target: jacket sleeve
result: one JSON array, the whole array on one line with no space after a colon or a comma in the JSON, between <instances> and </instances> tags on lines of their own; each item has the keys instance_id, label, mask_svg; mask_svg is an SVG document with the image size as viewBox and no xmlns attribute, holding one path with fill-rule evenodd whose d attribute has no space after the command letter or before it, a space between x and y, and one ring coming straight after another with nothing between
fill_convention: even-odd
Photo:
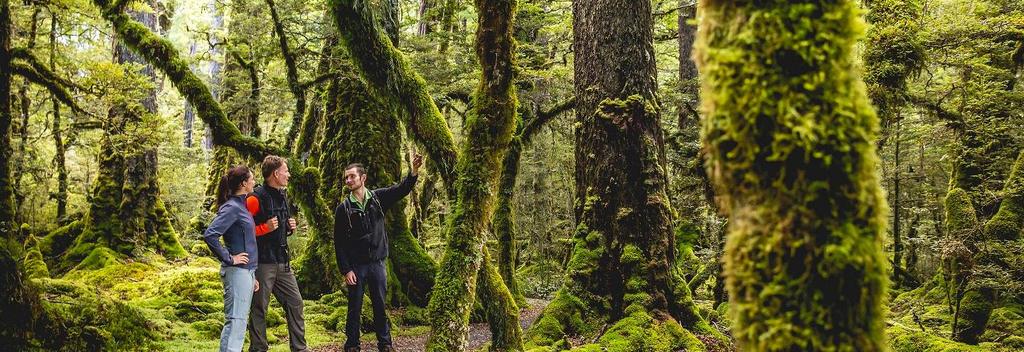
<instances>
[{"instance_id":1,"label":"jacket sleeve","mask_svg":"<svg viewBox=\"0 0 1024 352\"><path fill-rule=\"evenodd\" d=\"M247 209L251 215L255 218L259 212L260 206L259 199L255 195L251 195L246 198L246 205ZM270 232L269 227L267 223L255 225L255 234L257 237L265 235Z\"/></svg>"},{"instance_id":2,"label":"jacket sleeve","mask_svg":"<svg viewBox=\"0 0 1024 352\"><path fill-rule=\"evenodd\" d=\"M231 207L225 204L220 207L216 215L204 233L203 238L214 255L223 263L227 265L233 265L233 261L228 250L221 245L220 237L234 224L238 217L238 210Z\"/></svg>"},{"instance_id":3,"label":"jacket sleeve","mask_svg":"<svg viewBox=\"0 0 1024 352\"><path fill-rule=\"evenodd\" d=\"M348 221L347 214L344 209L344 204L343 204L336 207L334 217L334 245L337 263L341 273L344 275L351 271L351 267L344 249L346 244L348 228Z\"/></svg>"},{"instance_id":4,"label":"jacket sleeve","mask_svg":"<svg viewBox=\"0 0 1024 352\"><path fill-rule=\"evenodd\" d=\"M384 211L385 210L390 209L393 205L410 193L415 186L418 177L410 174L409 173L401 182L391 186L374 190L374 196L379 197L378 199Z\"/></svg>"}]
</instances>

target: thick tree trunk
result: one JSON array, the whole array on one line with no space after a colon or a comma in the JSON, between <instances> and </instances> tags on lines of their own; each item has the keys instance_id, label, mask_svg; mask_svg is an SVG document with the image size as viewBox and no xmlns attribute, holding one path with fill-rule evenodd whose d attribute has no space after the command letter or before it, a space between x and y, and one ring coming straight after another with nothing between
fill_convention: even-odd
<instances>
[{"instance_id":1,"label":"thick tree trunk","mask_svg":"<svg viewBox=\"0 0 1024 352\"><path fill-rule=\"evenodd\" d=\"M386 34L378 30L377 25L370 21L371 16L353 0L331 0L329 4L341 37L341 41L348 50L356 69L367 82L370 89L387 103L399 109L409 134L415 142L423 146L435 170L439 172L446 185L453 185L455 181L455 167L457 156L454 141L446 121L434 103L421 76L414 71Z\"/></svg>"},{"instance_id":2,"label":"thick tree trunk","mask_svg":"<svg viewBox=\"0 0 1024 352\"><path fill-rule=\"evenodd\" d=\"M602 0L598 1L573 1L574 50L577 62L587 62L575 68L576 116L576 229L573 253L567 268L568 281L529 332L528 345L551 346L558 349L570 347L570 339L581 338L608 349L659 350L702 349L704 345L697 335L713 340L721 338L698 314L685 281L671 272L672 242L672 212L667 193L664 144L660 122L653 44L653 21L650 1Z\"/></svg>"},{"instance_id":3,"label":"thick tree trunk","mask_svg":"<svg viewBox=\"0 0 1024 352\"><path fill-rule=\"evenodd\" d=\"M875 169L878 160L874 147L878 121L870 106L852 56L860 22L856 2L847 0L826 2L701 1L702 20L698 40L703 105L706 112L703 129L708 159L708 171L715 183L723 210L730 216L725 253L725 266L734 336L743 350L772 351L801 350L827 351L836 350L880 351L886 349L884 306L887 284L887 261L880 245L886 222L886 206ZM770 42L750 41L751 37L772 38Z\"/></svg>"},{"instance_id":4,"label":"thick tree trunk","mask_svg":"<svg viewBox=\"0 0 1024 352\"><path fill-rule=\"evenodd\" d=\"M368 187L375 188L389 186L402 180L401 153L402 140L399 121L395 110L391 109L369 90L349 62L338 62L330 69L338 74L332 81L326 96L330 103L325 106L324 140L319 144L321 173L326 182L324 191L332 209L340 204L348 192L343 182L345 167L356 161L368 167ZM412 234L405 211L407 200L402 200L386 213L387 230L390 250L390 277L389 302L394 306L414 305L425 306L436 275L436 265ZM309 265L300 265L306 272L303 277L341 276L338 271L324 272L320 268ZM380 5L377 12L386 18L397 16L397 5L385 3ZM311 247L333 248L332 240L319 243L310 243ZM397 40L397 27L391 27L390 40ZM329 248L315 251L329 252Z\"/></svg>"},{"instance_id":5,"label":"thick tree trunk","mask_svg":"<svg viewBox=\"0 0 1024 352\"><path fill-rule=\"evenodd\" d=\"M985 224L985 231L988 239L1005 240L1017 240L1024 237L1024 152L1020 152L1005 182L1001 201L998 212Z\"/></svg>"},{"instance_id":6,"label":"thick tree trunk","mask_svg":"<svg viewBox=\"0 0 1024 352\"><path fill-rule=\"evenodd\" d=\"M101 144L100 168L92 192L92 196L83 232L75 244L64 256L64 260L57 268L67 269L73 266L81 268L98 268L119 256L139 257L147 250L154 250L170 258L182 257L186 254L170 222L169 215L161 200L157 174L157 148L142 141L134 141L127 135L134 125L142 122L142 114L156 114L156 88L147 91L141 101L142 110L133 109L126 105L113 107L105 124L103 140ZM114 61L119 64L143 64L143 68L139 73L155 84L156 76L154 69L117 39L114 46ZM129 11L129 16L155 31L158 24L156 14L149 12ZM156 9L155 1L148 5Z\"/></svg>"}]
</instances>

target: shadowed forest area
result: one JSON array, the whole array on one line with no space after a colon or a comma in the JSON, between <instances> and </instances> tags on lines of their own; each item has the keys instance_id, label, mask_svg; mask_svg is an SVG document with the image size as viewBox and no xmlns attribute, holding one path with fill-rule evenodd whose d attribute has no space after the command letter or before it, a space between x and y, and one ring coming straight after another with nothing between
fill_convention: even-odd
<instances>
[{"instance_id":1,"label":"shadowed forest area","mask_svg":"<svg viewBox=\"0 0 1024 352\"><path fill-rule=\"evenodd\" d=\"M362 322L354 331L362 350L445 351L1022 351L1024 342L1024 3L1018 0L472 0L0 0L0 351L215 351L238 318L225 302L239 286L225 269L241 269L237 249L217 223L235 197L252 229L237 232L261 245L279 235L278 262L252 261L252 277L270 302L263 319L270 351L298 350L292 311L304 316L304 342L310 351L351 351L345 323ZM360 304L351 281L361 264L344 259L355 245L357 226L380 223L384 268L364 286L380 285L388 320L373 315L374 287ZM279 263L298 288L292 302L261 278L260 270ZM227 189L226 169L245 164L259 188L247 191L244 177ZM285 158L288 169L266 168L268 154ZM271 221L261 211L286 213L297 223ZM287 197L281 207L259 203L271 196ZM244 348L259 349L250 330Z\"/></svg>"}]
</instances>

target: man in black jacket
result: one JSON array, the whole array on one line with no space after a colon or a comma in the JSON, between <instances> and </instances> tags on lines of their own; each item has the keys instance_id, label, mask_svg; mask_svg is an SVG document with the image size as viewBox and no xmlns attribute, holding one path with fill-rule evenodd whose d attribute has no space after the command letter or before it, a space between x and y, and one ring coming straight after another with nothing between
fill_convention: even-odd
<instances>
[{"instance_id":1,"label":"man in black jacket","mask_svg":"<svg viewBox=\"0 0 1024 352\"><path fill-rule=\"evenodd\" d=\"M269 347L266 332L266 314L271 293L284 309L289 335L289 344L291 352L301 352L308 351L304 334L303 301L290 262L287 239L296 229L296 222L292 215L286 195L286 189L290 176L287 161L281 157L270 155L263 160L261 167L265 185L255 189L246 201L246 205L256 224L255 232L259 256L255 277L263 290L256 292L253 299L250 314L249 334L250 338L250 352L260 352L267 351Z\"/></svg>"},{"instance_id":2,"label":"man in black jacket","mask_svg":"<svg viewBox=\"0 0 1024 352\"><path fill-rule=\"evenodd\" d=\"M346 166L344 181L351 194L335 209L334 222L334 242L338 266L345 279L348 290L348 311L345 329L347 340L344 346L346 352L359 351L360 321L362 303L364 292L368 289L373 308L374 326L378 341L378 346L381 351L393 351L390 333L390 324L385 311L385 304L387 277L385 262L388 255L388 243L384 212L411 192L415 184L422 161L422 157L415 154L409 175L396 185L371 191L366 189L365 184L367 176L363 165L357 163Z\"/></svg>"}]
</instances>

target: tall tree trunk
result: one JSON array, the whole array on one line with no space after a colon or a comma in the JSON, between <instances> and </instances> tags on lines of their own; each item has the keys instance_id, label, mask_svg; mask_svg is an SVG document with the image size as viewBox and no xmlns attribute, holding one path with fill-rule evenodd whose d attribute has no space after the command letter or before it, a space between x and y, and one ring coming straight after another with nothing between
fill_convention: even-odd
<instances>
[{"instance_id":1,"label":"tall tree trunk","mask_svg":"<svg viewBox=\"0 0 1024 352\"><path fill-rule=\"evenodd\" d=\"M607 349L656 350L687 350L705 348L698 335L710 341L722 338L698 314L686 283L670 269L672 254L672 211L667 194L664 142L661 129L653 45L653 21L650 1L644 0L573 1L574 50L577 62L587 62L575 67L576 117L576 194L574 248L567 270L568 280L529 332L528 345L551 346L558 349L570 347L569 338L578 337Z\"/></svg>"},{"instance_id":2,"label":"tall tree trunk","mask_svg":"<svg viewBox=\"0 0 1024 352\"><path fill-rule=\"evenodd\" d=\"M901 130L902 122L900 117L897 117L895 124L895 132L893 184L892 202L893 202L892 210L893 214L892 228L893 244L893 256L892 265L894 266L893 277L900 284L896 273L903 269L902 259L903 251L903 245L901 235L901 195L900 191L902 170L901 159Z\"/></svg>"},{"instance_id":3,"label":"tall tree trunk","mask_svg":"<svg viewBox=\"0 0 1024 352\"><path fill-rule=\"evenodd\" d=\"M466 124L467 140L456 167L458 177L454 185L456 195L454 212L445 233L447 244L428 309L431 319L431 334L427 344L427 351L445 351L466 350L469 316L476 295L478 275L485 276L480 288L483 297L497 298L490 302L483 302L493 331L502 331L493 343L495 350L522 350L521 328L518 323L518 310L511 294L487 259L484 243L487 223L493 211L494 195L500 173L500 164L512 137L517 101L513 80L514 41L512 37L513 20L516 4L516 0L477 0L478 24L476 36L476 54L483 73L473 97L473 106Z\"/></svg>"},{"instance_id":4,"label":"tall tree trunk","mask_svg":"<svg viewBox=\"0 0 1024 352\"><path fill-rule=\"evenodd\" d=\"M725 253L725 267L734 335L743 350L840 350L885 351L883 300L886 296L888 263L880 244L885 232L886 206L876 172L877 156L874 147L878 124L854 65L853 50L861 24L855 1L807 2L701 1L702 19L698 42L704 110L704 145L708 152L708 171L715 183L723 210L730 216ZM747 40L752 37L773 39L769 42Z\"/></svg>"},{"instance_id":5,"label":"tall tree trunk","mask_svg":"<svg viewBox=\"0 0 1024 352\"><path fill-rule=\"evenodd\" d=\"M15 220L15 205L12 175L12 155L11 130L13 117L11 109L11 43L12 39L11 12L9 0L0 0L0 345L13 350L23 350L32 345L32 335L40 321L42 310L39 296L29 284L17 258L21 255L20 244L16 241L17 227Z\"/></svg>"},{"instance_id":6,"label":"tall tree trunk","mask_svg":"<svg viewBox=\"0 0 1024 352\"><path fill-rule=\"evenodd\" d=\"M194 137L193 137L195 114L193 106L187 100L184 102L183 121L183 146L186 148L192 148ZM194 56L196 48L196 43L193 39L189 46L189 57ZM195 70L196 68L194 64L191 68Z\"/></svg>"},{"instance_id":7,"label":"tall tree trunk","mask_svg":"<svg viewBox=\"0 0 1024 352\"><path fill-rule=\"evenodd\" d=\"M998 240L1017 240L1024 237L1024 150L1018 156L1005 182L1002 197L1002 201L997 212L985 225L985 231L988 238Z\"/></svg>"},{"instance_id":8,"label":"tall tree trunk","mask_svg":"<svg viewBox=\"0 0 1024 352\"><path fill-rule=\"evenodd\" d=\"M30 158L27 150L29 131L29 121L32 102L28 94L29 81L26 77L19 89L18 94L19 107L21 120L17 130L20 136L19 150L17 154L17 163L13 172L16 209L20 209L25 197L22 193L21 181ZM31 15L30 28L28 32L27 49L30 50L35 49L38 30L39 15L41 14L41 7L35 7ZM16 211L17 217L20 221L24 221L25 216Z\"/></svg>"},{"instance_id":9,"label":"tall tree trunk","mask_svg":"<svg viewBox=\"0 0 1024 352\"><path fill-rule=\"evenodd\" d=\"M285 140L285 148L290 151L294 152L293 147L298 136L306 108L306 94L299 81L299 77L297 65L297 57L292 52L289 46L283 22L278 14L274 0L265 0L271 15L275 34L278 38L278 42L286 67L286 77L289 89L295 98L295 104L291 126Z\"/></svg>"},{"instance_id":10,"label":"tall tree trunk","mask_svg":"<svg viewBox=\"0 0 1024 352\"><path fill-rule=\"evenodd\" d=\"M55 148L54 164L57 172L58 192L52 196L57 200L57 219L58 223L62 223L65 219L67 215L68 187L68 175L65 156L66 150L65 144L62 137L61 116L60 104L56 95L51 95L53 114L52 130ZM57 17L55 13L51 13L50 52L50 70L57 73L56 62Z\"/></svg>"},{"instance_id":11,"label":"tall tree trunk","mask_svg":"<svg viewBox=\"0 0 1024 352\"><path fill-rule=\"evenodd\" d=\"M321 148L313 148L323 136L324 125L326 84L318 83L313 87L312 101L304 117L294 153L304 164L314 166L319 161ZM338 42L337 35L332 33L324 41L316 71L317 77L332 73L336 66L333 62L338 59L335 55Z\"/></svg>"}]
</instances>

